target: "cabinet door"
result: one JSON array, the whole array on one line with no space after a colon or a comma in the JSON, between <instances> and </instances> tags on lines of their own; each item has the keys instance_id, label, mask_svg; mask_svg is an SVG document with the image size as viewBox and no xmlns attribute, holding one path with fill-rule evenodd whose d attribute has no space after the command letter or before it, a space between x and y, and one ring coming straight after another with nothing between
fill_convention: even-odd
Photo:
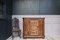
<instances>
[{"instance_id":1,"label":"cabinet door","mask_svg":"<svg viewBox=\"0 0 60 40\"><path fill-rule=\"evenodd\" d=\"M44 18L23 18L23 37L26 38L44 38Z\"/></svg>"}]
</instances>

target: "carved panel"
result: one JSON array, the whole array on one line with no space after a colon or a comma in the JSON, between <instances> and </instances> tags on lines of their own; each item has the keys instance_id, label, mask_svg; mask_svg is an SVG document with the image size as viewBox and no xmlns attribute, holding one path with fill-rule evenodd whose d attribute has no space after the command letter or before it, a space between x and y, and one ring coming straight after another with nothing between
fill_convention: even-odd
<instances>
[{"instance_id":1,"label":"carved panel","mask_svg":"<svg viewBox=\"0 0 60 40\"><path fill-rule=\"evenodd\" d=\"M26 38L44 38L44 18L23 18L23 37Z\"/></svg>"}]
</instances>

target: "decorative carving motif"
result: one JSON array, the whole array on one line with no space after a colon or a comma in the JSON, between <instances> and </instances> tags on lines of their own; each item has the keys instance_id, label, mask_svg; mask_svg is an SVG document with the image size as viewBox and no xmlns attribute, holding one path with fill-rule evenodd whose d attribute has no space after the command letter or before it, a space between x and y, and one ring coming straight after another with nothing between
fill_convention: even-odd
<instances>
[{"instance_id":1,"label":"decorative carving motif","mask_svg":"<svg viewBox=\"0 0 60 40\"><path fill-rule=\"evenodd\" d=\"M36 38L34 37L38 38L36 37L41 38L39 37L43 38L44 38L44 18L23 18L23 37L26 38Z\"/></svg>"},{"instance_id":2,"label":"decorative carving motif","mask_svg":"<svg viewBox=\"0 0 60 40\"><path fill-rule=\"evenodd\" d=\"M38 30L39 30L37 26L38 26L38 21L36 20L31 20L30 23L30 29L29 27L30 31L30 35L38 35Z\"/></svg>"},{"instance_id":3,"label":"decorative carving motif","mask_svg":"<svg viewBox=\"0 0 60 40\"><path fill-rule=\"evenodd\" d=\"M19 28L19 19L16 18L16 16L13 20L12 18L12 33L13 31L12 35L13 37L16 36L20 36L21 38L21 30Z\"/></svg>"}]
</instances>

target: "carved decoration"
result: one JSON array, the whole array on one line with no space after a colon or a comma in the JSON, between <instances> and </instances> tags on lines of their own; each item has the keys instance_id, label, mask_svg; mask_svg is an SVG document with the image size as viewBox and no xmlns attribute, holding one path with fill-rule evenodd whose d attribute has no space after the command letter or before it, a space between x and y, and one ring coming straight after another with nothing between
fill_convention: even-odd
<instances>
[{"instance_id":1,"label":"carved decoration","mask_svg":"<svg viewBox=\"0 0 60 40\"><path fill-rule=\"evenodd\" d=\"M44 18L23 18L23 37L26 38L44 38Z\"/></svg>"}]
</instances>

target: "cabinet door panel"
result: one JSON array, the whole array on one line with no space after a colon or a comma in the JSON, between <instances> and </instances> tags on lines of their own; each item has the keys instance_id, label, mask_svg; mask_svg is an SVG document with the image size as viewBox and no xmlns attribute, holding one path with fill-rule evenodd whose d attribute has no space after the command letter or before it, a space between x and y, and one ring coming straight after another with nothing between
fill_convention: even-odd
<instances>
[{"instance_id":1,"label":"cabinet door panel","mask_svg":"<svg viewBox=\"0 0 60 40\"><path fill-rule=\"evenodd\" d=\"M44 38L44 18L23 18L23 37L26 38Z\"/></svg>"}]
</instances>

